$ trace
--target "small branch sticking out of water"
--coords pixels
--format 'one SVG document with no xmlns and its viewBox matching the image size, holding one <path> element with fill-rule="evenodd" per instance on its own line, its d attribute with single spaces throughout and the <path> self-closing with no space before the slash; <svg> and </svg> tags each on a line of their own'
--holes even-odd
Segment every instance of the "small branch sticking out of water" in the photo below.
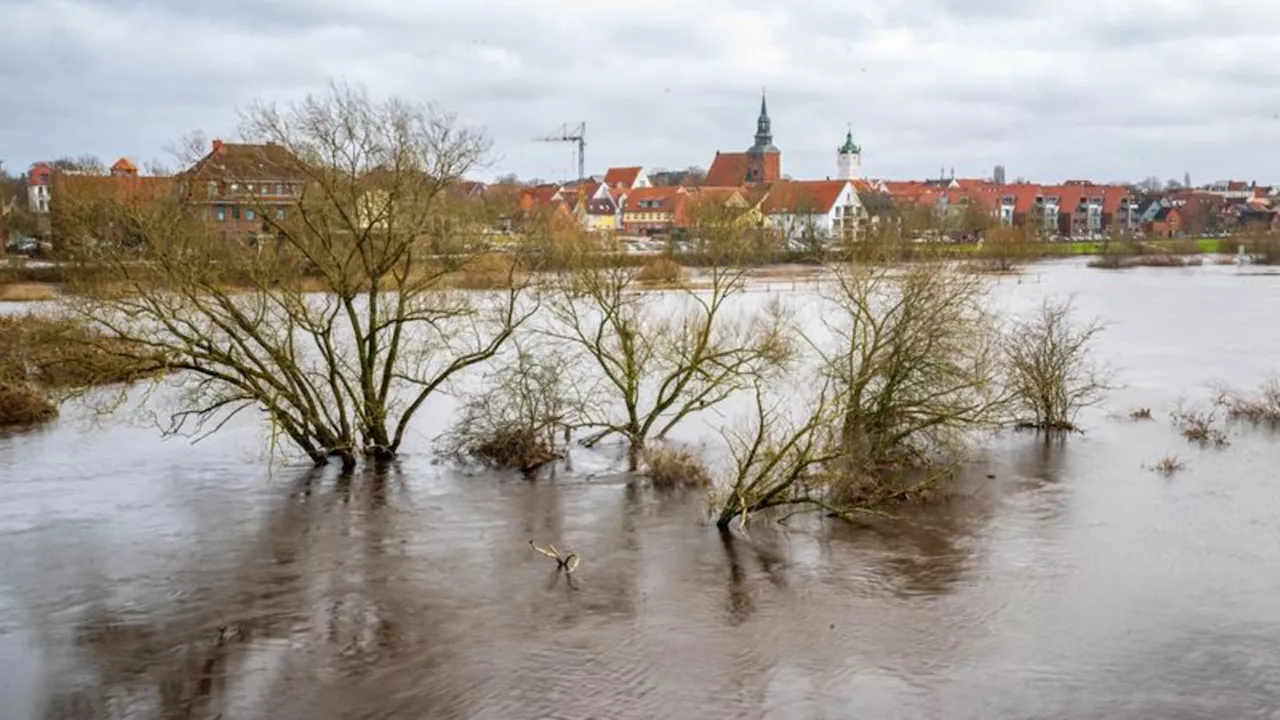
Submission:
<svg viewBox="0 0 1280 720">
<path fill-rule="evenodd" d="M 1150 468 L 1151 470 L 1162 474 L 1168 476 L 1185 469 L 1186 465 L 1175 455 L 1170 455 L 1163 458 Z"/>
<path fill-rule="evenodd" d="M 558 570 L 563 570 L 568 574 L 572 574 L 581 562 L 581 558 L 578 553 L 571 551 L 567 554 L 563 556 L 552 544 L 545 548 L 538 547 L 531 539 L 529 542 L 530 547 L 539 553 L 552 558 L 556 560 Z"/>
</svg>

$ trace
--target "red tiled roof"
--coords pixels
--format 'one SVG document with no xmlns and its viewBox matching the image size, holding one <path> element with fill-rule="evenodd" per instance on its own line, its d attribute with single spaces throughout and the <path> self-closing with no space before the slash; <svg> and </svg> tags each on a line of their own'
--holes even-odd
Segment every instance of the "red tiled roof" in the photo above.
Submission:
<svg viewBox="0 0 1280 720">
<path fill-rule="evenodd" d="M 1129 197 L 1130 192 L 1128 187 L 1116 185 L 1111 185 L 1103 187 L 1103 208 L 1102 210 L 1104 214 L 1113 214 L 1119 211 L 1121 204 L 1126 197 Z"/>
<path fill-rule="evenodd" d="M 138 169 L 134 164 L 125 157 L 121 157 L 111 166 L 110 171 L 113 173 L 121 173 L 136 174 Z"/>
<path fill-rule="evenodd" d="M 943 193 L 946 198 L 948 205 L 962 205 L 968 203 L 982 206 L 986 211 L 993 212 L 998 209 L 1000 202 L 1000 194 L 996 186 L 983 183 L 982 185 L 972 185 L 967 189 L 963 188 L 948 190 Z"/>
<path fill-rule="evenodd" d="M 934 204 L 944 191 L 920 181 L 884 181 L 886 193 L 894 203 L 903 204 Z"/>
<path fill-rule="evenodd" d="M 737 187 L 722 187 L 702 186 L 688 188 L 686 192 L 692 200 L 702 202 L 728 203 L 734 196 L 747 200 L 743 197 L 741 188 Z"/>
<path fill-rule="evenodd" d="M 830 211 L 849 182 L 845 181 L 776 181 L 771 187 L 761 206 L 763 213 L 813 214 L 826 213 Z"/>
<path fill-rule="evenodd" d="M 634 189 L 628 192 L 625 212 L 664 212 L 673 211 L 677 199 L 686 197 L 684 189 L 677 186 L 666 186 Z M 657 201 L 658 205 L 647 208 L 641 208 L 639 203 Z"/>
<path fill-rule="evenodd" d="M 746 153 L 722 153 L 718 152 L 702 183 L 705 186 L 739 186 L 745 183 L 748 163 L 748 157 Z"/>
<path fill-rule="evenodd" d="M 1015 184 L 1002 186 L 1000 189 L 1001 197 L 1010 196 L 1014 197 L 1014 212 L 1019 213 L 1029 212 L 1034 205 L 1036 198 L 1044 195 L 1042 186 L 1034 184 Z"/>
<path fill-rule="evenodd" d="M 1042 186 L 1042 194 L 1046 197 L 1058 197 L 1057 205 L 1059 213 L 1074 213 L 1079 207 L 1084 196 L 1083 188 L 1079 185 L 1070 185 Z"/>
<path fill-rule="evenodd" d="M 586 201 L 586 213 L 590 215 L 612 215 L 616 214 L 617 206 L 611 198 L 589 200 Z"/>
<path fill-rule="evenodd" d="M 549 185 L 540 185 L 529 189 L 529 195 L 535 204 L 546 204 L 555 200 L 561 189 L 558 185 L 551 184 Z"/>
<path fill-rule="evenodd" d="M 992 189 L 998 186 L 984 179 L 955 178 L 955 182 L 960 190 L 973 190 Z"/>
<path fill-rule="evenodd" d="M 197 180 L 261 181 L 302 180 L 304 175 L 304 167 L 300 160 L 288 150 L 278 144 L 238 144 L 215 141 L 213 150 L 179 175 Z"/>
<path fill-rule="evenodd" d="M 619 168 L 609 168 L 604 177 L 604 183 L 611 188 L 621 187 L 626 188 L 632 188 L 639 178 L 643 170 L 643 167 L 621 167 Z"/>
</svg>

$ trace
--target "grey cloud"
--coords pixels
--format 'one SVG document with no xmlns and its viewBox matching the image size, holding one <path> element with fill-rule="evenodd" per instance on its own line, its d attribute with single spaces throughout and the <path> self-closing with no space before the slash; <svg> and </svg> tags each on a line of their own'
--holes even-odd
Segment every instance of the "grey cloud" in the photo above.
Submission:
<svg viewBox="0 0 1280 720">
<path fill-rule="evenodd" d="M 1016 174 L 1040 178 L 1178 176 L 1185 170 L 1206 179 L 1233 174 L 1267 180 L 1280 154 L 1280 103 L 1271 97 L 1280 72 L 1280 4 L 1264 0 L 1085 0 L 1047 6 L 1022 0 L 914 0 L 910 2 L 851 3 L 846 0 L 708 0 L 699 3 L 653 0 L 644 3 L 378 0 L 231 0 L 205 4 L 176 0 L 0 0 L 0 71 L 0 156 L 15 165 L 65 153 L 157 157 L 165 146 L 192 129 L 231 135 L 238 107 L 254 99 L 290 100 L 338 78 L 414 101 L 434 101 L 492 134 L 495 154 L 487 172 L 547 177 L 571 172 L 568 147 L 531 142 L 565 122 L 588 121 L 588 164 L 599 173 L 609 164 L 707 165 L 717 150 L 740 151 L 750 143 L 760 87 L 768 86 L 776 137 L 788 174 L 822 178 L 834 169 L 834 149 L 849 122 L 865 151 L 866 171 L 887 178 L 935 174 L 942 165 L 975 176 L 1000 161 Z"/>
</svg>

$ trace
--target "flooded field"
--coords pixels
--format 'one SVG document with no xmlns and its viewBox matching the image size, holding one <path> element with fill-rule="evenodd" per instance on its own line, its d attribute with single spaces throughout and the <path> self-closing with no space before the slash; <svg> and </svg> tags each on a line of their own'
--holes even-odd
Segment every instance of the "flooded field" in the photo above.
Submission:
<svg viewBox="0 0 1280 720">
<path fill-rule="evenodd" d="M 723 537 L 709 524 L 698 498 L 659 495 L 629 485 L 611 456 L 581 453 L 574 473 L 531 485 L 513 476 L 464 474 L 433 461 L 430 438 L 449 423 L 447 401 L 422 416 L 407 455 L 380 479 L 264 464 L 262 428 L 245 419 L 199 445 L 164 440 L 140 423 L 98 419 L 72 406 L 49 428 L 0 439 L 0 718 L 875 718 L 1280 718 L 1280 435 L 1234 427 L 1226 449 L 1199 449 L 1178 436 L 1166 418 L 1179 398 L 1207 397 L 1212 381 L 1248 389 L 1280 370 L 1280 277 L 1234 267 L 1098 271 L 1072 261 L 1037 266 L 999 282 L 995 301 L 1012 310 L 1032 308 L 1046 295 L 1075 294 L 1079 312 L 1109 321 L 1099 347 L 1123 386 L 1082 420 L 1089 433 L 1053 446 L 1019 434 L 994 439 L 949 499 L 891 520 L 857 524 L 797 520 L 788 529 L 757 522 L 749 536 Z M 579 551 L 585 560 L 570 583 L 529 548 L 529 539 Z M 1187 469 L 1168 478 L 1143 468 L 1172 452 Z M 1154 422 L 1132 422 L 1127 412 L 1152 407 Z"/>
</svg>

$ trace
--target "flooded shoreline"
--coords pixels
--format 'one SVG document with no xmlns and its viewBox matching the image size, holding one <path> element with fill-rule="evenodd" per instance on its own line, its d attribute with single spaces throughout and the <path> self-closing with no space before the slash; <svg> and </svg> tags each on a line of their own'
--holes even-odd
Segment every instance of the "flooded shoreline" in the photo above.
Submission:
<svg viewBox="0 0 1280 720">
<path fill-rule="evenodd" d="M 1056 446 L 1019 433 L 994 438 L 944 500 L 902 510 L 902 518 L 849 524 L 809 517 L 724 538 L 710 525 L 698 496 L 657 494 L 628 484 L 607 452 L 575 456 L 577 472 L 530 484 L 513 475 L 460 473 L 432 460 L 429 440 L 448 420 L 447 402 L 426 419 L 408 453 L 381 477 L 264 465 L 260 427 L 246 420 L 198 445 L 159 440 L 154 428 L 109 421 L 95 428 L 73 410 L 49 428 L 0 438 L 0 664 L 0 716 L 17 718 L 596 717 L 1150 717 L 1173 718 L 1270 717 L 1280 709 L 1280 579 L 1266 569 L 1278 562 L 1280 439 L 1266 431 L 1235 427 L 1229 449 L 1200 449 L 1179 438 L 1166 419 L 1177 399 L 1204 397 L 1215 380 L 1250 389 L 1280 367 L 1280 338 L 1268 330 L 1280 293 L 1280 277 L 1240 277 L 1233 267 L 1101 272 L 1072 262 L 1041 265 L 996 286 L 995 301 L 1008 308 L 1029 308 L 1046 295 L 1074 294 L 1082 311 L 1110 322 L 1100 346 L 1123 386 L 1082 422 L 1088 433 Z M 583 554 L 572 585 L 527 546 L 530 539 Z M 1187 470 L 1167 478 L 1142 468 L 1170 451 L 1187 459 Z M 1139 405 L 1154 409 L 1153 422 L 1133 423 L 1123 413 Z"/>
</svg>

